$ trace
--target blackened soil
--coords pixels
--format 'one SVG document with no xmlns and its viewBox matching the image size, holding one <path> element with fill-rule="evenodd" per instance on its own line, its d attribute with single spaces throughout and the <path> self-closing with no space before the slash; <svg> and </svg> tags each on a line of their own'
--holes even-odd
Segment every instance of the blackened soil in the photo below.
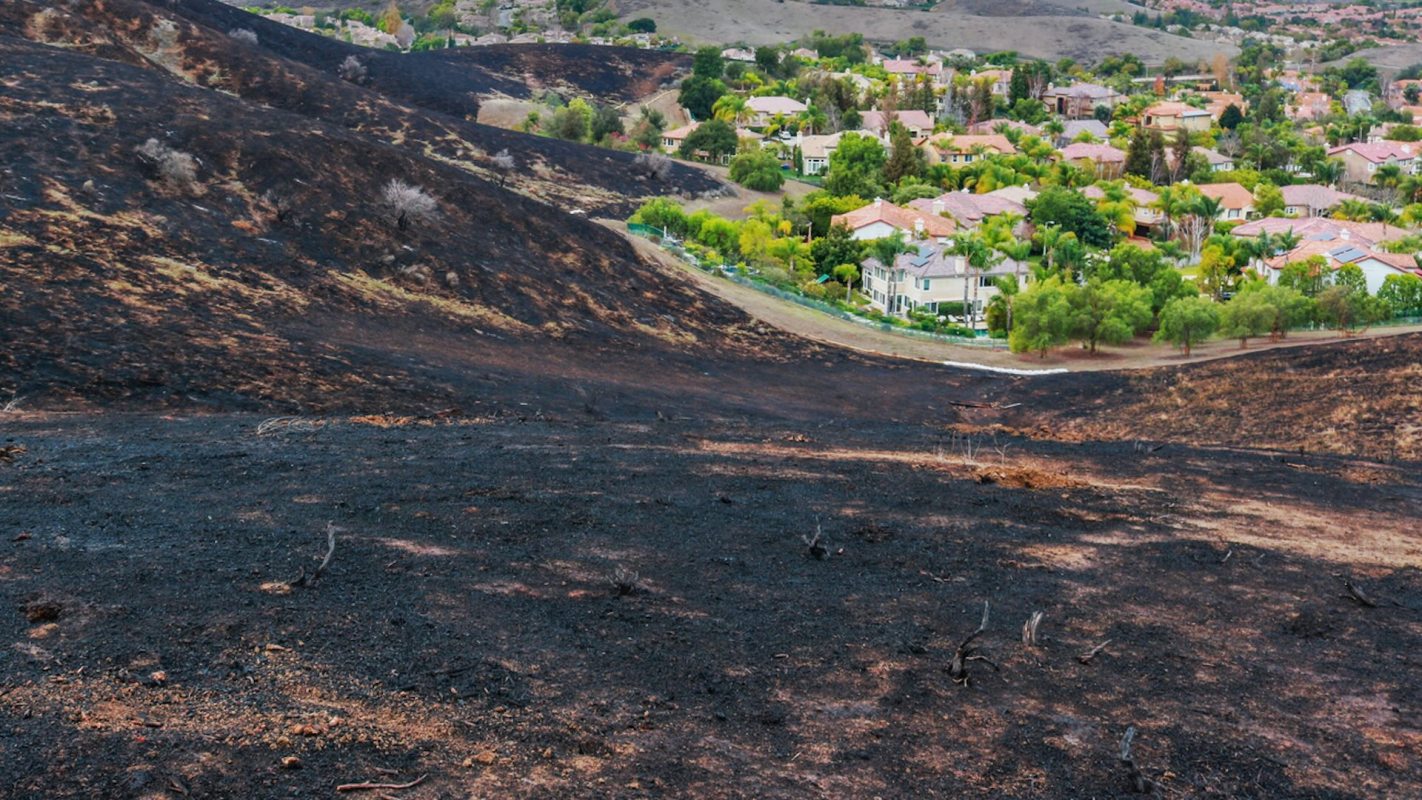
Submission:
<svg viewBox="0 0 1422 800">
<path fill-rule="evenodd" d="M 399 797 L 1127 797 L 1116 746 L 1127 725 L 1137 726 L 1136 760 L 1167 797 L 1407 797 L 1422 792 L 1422 631 L 1416 479 L 1382 466 L 1360 481 L 1357 463 L 1315 457 L 1304 471 L 1268 454 L 1176 446 L 1142 456 L 1133 444 L 1071 444 L 963 435 L 931 424 L 874 422 L 850 409 L 835 418 L 546 414 L 436 420 L 330 417 L 268 423 L 260 417 L 10 415 L 0 434 L 28 448 L 0 472 L 0 634 L 9 639 L 0 674 L 0 771 L 15 779 L 0 795 L 18 797 L 329 797 L 341 782 L 427 780 Z M 955 685 L 944 670 L 957 644 L 978 624 L 985 601 L 991 608 L 983 649 L 998 668 L 971 661 L 968 687 Z M 329 522 L 339 530 L 330 569 L 310 587 L 284 587 L 321 560 Z M 1024 647 L 1019 628 L 1033 610 L 1045 611 L 1037 648 Z M 819 527 L 830 556 L 811 559 L 805 540 Z M 1339 574 L 1361 587 L 1376 608 L 1346 597 Z M 1077 657 L 1110 640 L 1088 665 Z"/>
</svg>

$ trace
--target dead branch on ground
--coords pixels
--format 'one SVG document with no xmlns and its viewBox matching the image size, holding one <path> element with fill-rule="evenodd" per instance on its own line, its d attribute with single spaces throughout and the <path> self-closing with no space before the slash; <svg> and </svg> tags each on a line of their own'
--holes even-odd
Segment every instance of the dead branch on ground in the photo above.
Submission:
<svg viewBox="0 0 1422 800">
<path fill-rule="evenodd" d="M 1377 601 L 1373 599 L 1349 579 L 1344 577 L 1343 582 L 1344 589 L 1347 593 L 1345 597 L 1353 600 L 1365 607 L 1372 608 L 1378 607 Z"/>
<path fill-rule="evenodd" d="M 985 632 L 989 617 L 989 603 L 985 601 L 982 619 L 977 629 L 962 641 L 955 651 L 948 668 L 949 674 L 953 681 L 963 686 L 969 685 L 968 662 L 981 661 L 992 667 L 994 671 L 998 671 L 998 666 L 983 654 L 980 646 L 973 644 L 975 640 Z"/>
<path fill-rule="evenodd" d="M 1135 726 L 1129 726 L 1121 740 L 1119 756 L 1119 760 L 1126 769 L 1133 791 L 1140 794 L 1153 793 L 1155 784 L 1149 779 L 1145 777 L 1132 758 L 1131 749 L 1136 732 Z"/>
<path fill-rule="evenodd" d="M 1110 644 L 1112 640 L 1108 639 L 1094 647 L 1087 653 L 1077 656 L 1077 660 L 1084 665 L 1088 664 Z"/>
<path fill-rule="evenodd" d="M 325 422 L 317 420 L 308 420 L 295 416 L 272 417 L 259 424 L 256 430 L 256 435 L 260 437 L 280 431 L 288 431 L 307 432 L 314 431 Z"/>
<path fill-rule="evenodd" d="M 639 573 L 619 565 L 614 572 L 612 578 L 613 588 L 618 596 L 631 596 L 642 589 Z"/>
<path fill-rule="evenodd" d="M 427 776 L 423 775 L 413 781 L 404 784 L 382 783 L 351 783 L 338 785 L 335 789 L 339 792 L 374 790 L 401 790 L 415 787 L 423 782 Z"/>
<path fill-rule="evenodd" d="M 815 531 L 813 536 L 802 534 L 801 539 L 807 547 L 808 554 L 817 560 L 823 560 L 828 557 L 829 551 L 823 540 L 823 533 L 821 524 L 817 516 Z"/>
<path fill-rule="evenodd" d="M 1024 645 L 1030 647 L 1034 647 L 1038 646 L 1038 627 L 1043 617 L 1043 612 L 1039 610 L 1033 612 L 1023 625 L 1022 632 L 1022 640 Z"/>
<path fill-rule="evenodd" d="M 336 533 L 338 529 L 331 521 L 327 523 L 327 550 L 323 559 L 320 564 L 312 574 L 308 575 L 303 565 L 300 576 L 292 581 L 288 585 L 293 588 L 311 586 L 321 577 L 328 567 L 332 559 L 336 544 Z"/>
</svg>

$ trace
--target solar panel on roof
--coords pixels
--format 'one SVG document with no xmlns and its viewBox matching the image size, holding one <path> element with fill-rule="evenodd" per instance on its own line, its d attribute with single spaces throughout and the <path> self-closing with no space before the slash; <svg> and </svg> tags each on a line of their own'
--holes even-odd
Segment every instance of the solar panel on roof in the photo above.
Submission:
<svg viewBox="0 0 1422 800">
<path fill-rule="evenodd" d="M 1351 262 L 1363 258 L 1366 254 L 1356 247 L 1350 246 L 1346 246 L 1330 251 L 1328 255 L 1341 262 Z"/>
</svg>

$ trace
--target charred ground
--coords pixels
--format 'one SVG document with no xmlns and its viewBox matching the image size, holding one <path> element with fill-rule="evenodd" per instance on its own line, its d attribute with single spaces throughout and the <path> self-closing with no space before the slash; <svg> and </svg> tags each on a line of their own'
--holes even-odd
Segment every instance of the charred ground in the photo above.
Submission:
<svg viewBox="0 0 1422 800">
<path fill-rule="evenodd" d="M 488 130 L 380 89 L 333 80 L 320 64 L 238 50 L 217 21 L 174 20 L 173 59 L 142 52 L 157 17 L 197 5 L 119 2 L 70 5 L 61 25 L 24 2 L 4 4 L 0 54 L 0 598 L 0 764 L 2 797 L 330 797 L 341 782 L 426 780 L 398 797 L 1113 797 L 1131 788 L 1115 749 L 1127 725 L 1138 729 L 1134 759 L 1165 797 L 1368 798 L 1422 795 L 1422 588 L 1415 388 L 1422 336 L 1333 344 L 1153 372 L 1009 378 L 847 353 L 773 332 L 644 261 L 614 234 L 539 198 L 584 196 L 615 207 L 654 190 L 615 154 Z M 399 231 L 372 197 L 393 176 L 424 186 L 439 201 L 439 221 Z M 196 186 L 175 188 L 134 155 L 152 137 L 198 159 Z M 964 688 L 944 668 L 990 602 L 984 650 L 1000 669 L 972 661 Z M 506 189 L 486 160 L 498 140 L 524 148 Z M 287 585 L 322 559 L 328 523 L 338 528 L 331 568 L 311 586 Z M 1039 646 L 1023 646 L 1019 627 L 1040 609 Z M 815 558 L 806 543 L 819 528 L 827 557 Z"/>
</svg>

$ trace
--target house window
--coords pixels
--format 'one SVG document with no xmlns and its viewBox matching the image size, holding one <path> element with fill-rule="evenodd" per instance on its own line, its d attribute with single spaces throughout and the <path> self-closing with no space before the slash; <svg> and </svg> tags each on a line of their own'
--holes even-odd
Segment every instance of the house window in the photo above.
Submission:
<svg viewBox="0 0 1422 800">
<path fill-rule="evenodd" d="M 931 287 L 931 279 L 926 278 L 922 280 L 922 288 L 925 290 L 929 290 Z"/>
<path fill-rule="evenodd" d="M 979 287 L 989 287 L 993 285 L 993 277 L 988 275 L 979 275 Z"/>
</svg>

